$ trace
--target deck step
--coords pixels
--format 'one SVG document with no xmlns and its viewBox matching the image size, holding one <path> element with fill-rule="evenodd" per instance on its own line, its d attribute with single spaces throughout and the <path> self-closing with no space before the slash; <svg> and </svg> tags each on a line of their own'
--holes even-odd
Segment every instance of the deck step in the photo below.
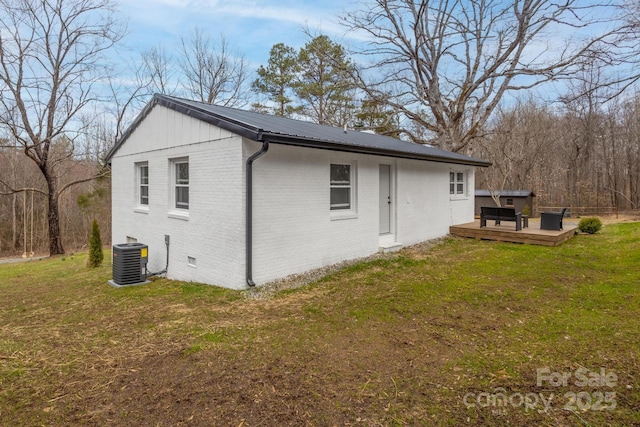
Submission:
<svg viewBox="0 0 640 427">
<path fill-rule="evenodd" d="M 380 245 L 379 248 L 379 252 L 382 253 L 389 253 L 398 251 L 402 249 L 403 245 L 402 243 L 396 242 L 388 242 L 390 243 L 385 243 Z"/>
</svg>

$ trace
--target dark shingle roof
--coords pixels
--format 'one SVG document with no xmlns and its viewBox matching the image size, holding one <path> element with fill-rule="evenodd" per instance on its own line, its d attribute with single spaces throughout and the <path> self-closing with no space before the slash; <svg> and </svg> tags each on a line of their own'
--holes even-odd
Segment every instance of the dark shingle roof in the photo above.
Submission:
<svg viewBox="0 0 640 427">
<path fill-rule="evenodd" d="M 267 140 L 271 143 L 276 143 L 339 151 L 343 151 L 424 160 L 479 166 L 490 166 L 489 162 L 460 154 L 451 152 L 390 137 L 352 130 L 348 130 L 314 123 L 198 102 L 164 95 L 155 95 L 151 101 L 108 154 L 108 162 L 131 133 L 148 113 L 154 105 L 158 104 L 238 134 L 246 138 L 257 141 Z"/>
</svg>

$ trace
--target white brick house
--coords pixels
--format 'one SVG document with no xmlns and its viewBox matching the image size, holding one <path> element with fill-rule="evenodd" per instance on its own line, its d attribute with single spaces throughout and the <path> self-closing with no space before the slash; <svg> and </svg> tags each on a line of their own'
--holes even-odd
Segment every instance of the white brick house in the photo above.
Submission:
<svg viewBox="0 0 640 427">
<path fill-rule="evenodd" d="M 136 242 L 147 244 L 149 248 L 149 271 L 164 269 L 166 260 L 165 235 L 170 236 L 167 277 L 178 280 L 192 281 L 239 289 L 346 260 L 366 256 L 383 249 L 392 249 L 448 234 L 450 225 L 474 221 L 474 167 L 489 164 L 478 159 L 388 137 L 222 107 L 156 94 L 107 157 L 112 169 L 113 244 Z"/>
</svg>

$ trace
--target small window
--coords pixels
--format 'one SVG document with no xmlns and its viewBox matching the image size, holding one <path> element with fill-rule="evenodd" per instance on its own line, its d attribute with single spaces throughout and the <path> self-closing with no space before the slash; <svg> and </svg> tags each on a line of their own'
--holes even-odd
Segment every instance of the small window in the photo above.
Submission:
<svg viewBox="0 0 640 427">
<path fill-rule="evenodd" d="M 149 205 L 149 167 L 147 163 L 138 165 L 139 189 L 139 204 L 147 206 Z"/>
<path fill-rule="evenodd" d="M 146 210 L 149 204 L 149 167 L 147 162 L 141 162 L 139 163 L 135 163 L 135 178 L 136 182 L 135 195 L 135 202 L 137 206 Z"/>
<path fill-rule="evenodd" d="M 466 183 L 465 172 L 454 172 L 450 172 L 449 189 L 450 195 L 461 196 L 465 195 L 465 189 Z"/>
<path fill-rule="evenodd" d="M 352 206 L 352 187 L 351 164 L 330 164 L 330 210 L 349 210 Z"/>
<path fill-rule="evenodd" d="M 514 203 L 513 198 L 507 198 L 506 201 L 506 205 L 504 206 L 513 207 L 514 205 Z"/>
<path fill-rule="evenodd" d="M 450 180 L 449 187 L 450 193 L 451 195 L 455 194 L 455 174 L 454 172 L 450 172 Z"/>
<path fill-rule="evenodd" d="M 173 161 L 174 169 L 174 206 L 176 209 L 189 210 L 189 165 L 188 160 Z"/>
</svg>

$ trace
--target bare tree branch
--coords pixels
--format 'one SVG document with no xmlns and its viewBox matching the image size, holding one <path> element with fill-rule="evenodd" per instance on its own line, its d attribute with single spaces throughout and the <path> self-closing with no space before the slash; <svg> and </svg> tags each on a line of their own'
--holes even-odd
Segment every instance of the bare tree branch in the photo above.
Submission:
<svg viewBox="0 0 640 427">
<path fill-rule="evenodd" d="M 491 0 L 421 0 L 371 0 L 371 7 L 343 16 L 343 22 L 348 28 L 369 34 L 369 45 L 359 53 L 371 58 L 372 63 L 369 76 L 359 75 L 360 85 L 370 98 L 387 104 L 433 135 L 430 143 L 455 151 L 463 150 L 480 135 L 487 122 L 507 93 L 532 88 L 553 81 L 572 77 L 585 58 L 606 57 L 613 62 L 620 60 L 612 52 L 611 45 L 621 32 L 622 25 L 616 25 L 611 4 L 586 4 L 577 0 L 517 0 L 510 2 Z M 566 32 L 570 35 L 563 39 L 557 36 Z"/>
<path fill-rule="evenodd" d="M 0 195 L 10 195 L 19 193 L 27 191 L 34 191 L 43 195 L 48 196 L 48 193 L 43 191 L 36 188 L 20 188 L 18 189 L 10 187 L 6 182 L 0 179 L 0 184 L 7 188 L 9 190 L 5 191 L 0 191 Z"/>
<path fill-rule="evenodd" d="M 59 194 L 74 183 L 66 184 L 62 189 L 58 189 L 61 171 L 56 166 L 63 157 L 73 155 L 74 123 L 86 107 L 97 100 L 95 84 L 107 76 L 107 69 L 101 61 L 105 52 L 119 42 L 125 31 L 116 19 L 113 0 L 0 0 L 0 105 L 4 111 L 0 115 L 0 125 L 7 128 L 26 156 L 35 162 L 47 183 L 49 243 L 50 254 L 65 253 L 60 238 L 60 225 L 58 202 Z M 69 137 L 71 145 L 67 153 L 53 153 L 54 142 Z"/>
<path fill-rule="evenodd" d="M 182 56 L 180 64 L 185 81 L 184 88 L 190 95 L 196 97 L 203 102 L 232 107 L 241 107 L 247 103 L 247 88 L 245 84 L 248 77 L 248 65 L 245 59 L 232 51 L 227 40 L 222 35 L 218 44 L 200 29 L 196 28 L 190 37 L 181 38 L 181 52 Z"/>
</svg>

